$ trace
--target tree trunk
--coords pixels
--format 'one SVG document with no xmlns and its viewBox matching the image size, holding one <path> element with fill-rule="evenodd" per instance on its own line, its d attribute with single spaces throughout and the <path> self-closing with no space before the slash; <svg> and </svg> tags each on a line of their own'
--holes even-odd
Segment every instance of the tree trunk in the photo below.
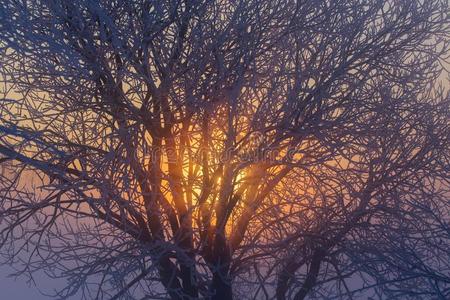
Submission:
<svg viewBox="0 0 450 300">
<path fill-rule="evenodd" d="M 279 277 L 277 282 L 276 293 L 276 299 L 279 300 L 285 300 L 286 298 L 285 294 L 288 291 L 291 280 L 294 276 L 296 271 L 305 263 L 305 259 L 302 260 L 298 262 L 296 261 L 297 255 L 295 255 L 290 258 L 286 264 L 284 269 L 281 273 Z"/>
<path fill-rule="evenodd" d="M 183 289 L 184 293 L 190 298 L 188 299 L 197 299 L 198 297 L 198 289 L 196 280 L 195 267 L 196 266 L 191 266 L 184 263 L 185 264 L 181 264 L 180 269 L 181 276 Z"/>
<path fill-rule="evenodd" d="M 304 300 L 307 295 L 312 289 L 316 283 L 318 274 L 320 270 L 320 266 L 323 258 L 324 256 L 324 251 L 320 250 L 316 250 L 313 255 L 309 271 L 303 284 L 301 288 L 295 295 L 294 300 Z"/>
<path fill-rule="evenodd" d="M 167 292 L 172 300 L 182 300 L 182 287 L 178 279 L 177 274 L 176 266 L 172 263 L 167 255 L 163 255 L 160 259 L 158 269 L 162 284 L 163 284 L 167 291 Z"/>
<path fill-rule="evenodd" d="M 213 274 L 212 287 L 212 292 L 213 294 L 211 299 L 214 300 L 231 300 L 233 299 L 232 290 L 232 285 L 231 280 L 228 274 L 228 269 L 227 267 L 225 271 L 224 269 L 219 267 L 220 269 L 216 272 Z"/>
<path fill-rule="evenodd" d="M 231 277 L 229 273 L 231 257 L 231 253 L 226 240 L 223 233 L 221 234 L 216 234 L 214 243 L 213 258 L 213 264 L 211 270 L 213 274 L 213 277 L 210 289 L 212 295 L 211 300 L 233 300 L 232 287 L 232 282 Z"/>
</svg>

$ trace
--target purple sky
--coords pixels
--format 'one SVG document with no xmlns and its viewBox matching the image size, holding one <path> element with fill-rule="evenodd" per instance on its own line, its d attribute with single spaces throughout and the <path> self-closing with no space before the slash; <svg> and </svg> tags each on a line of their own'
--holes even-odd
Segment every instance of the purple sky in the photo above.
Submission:
<svg viewBox="0 0 450 300">
<path fill-rule="evenodd" d="M 13 269 L 6 265 L 0 265 L 0 299 L 17 300 L 48 300 L 52 298 L 43 296 L 35 286 L 31 286 L 27 283 L 25 279 L 20 278 L 15 280 L 14 278 L 8 277 L 8 274 L 12 273 Z M 38 283 L 40 287 L 48 291 L 52 289 L 52 281 L 47 278 L 42 278 Z"/>
</svg>

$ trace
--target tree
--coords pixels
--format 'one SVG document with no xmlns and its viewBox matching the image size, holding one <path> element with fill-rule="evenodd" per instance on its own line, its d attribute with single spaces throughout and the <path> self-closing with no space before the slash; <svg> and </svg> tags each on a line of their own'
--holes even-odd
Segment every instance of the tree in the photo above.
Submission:
<svg viewBox="0 0 450 300">
<path fill-rule="evenodd" d="M 0 105 L 1 225 L 1 246 L 9 261 L 23 266 L 19 274 L 31 276 L 44 269 L 50 276 L 68 278 L 68 286 L 56 295 L 63 299 L 76 295 L 84 299 L 147 299 L 242 298 L 257 299 L 352 298 L 363 292 L 379 297 L 448 298 L 450 294 L 449 175 L 449 96 L 441 83 L 448 46 L 448 2 L 443 0 L 225 1 L 156 0 L 106 1 L 23 1 L 7 0 L 0 2 L 0 34 L 3 99 Z"/>
</svg>

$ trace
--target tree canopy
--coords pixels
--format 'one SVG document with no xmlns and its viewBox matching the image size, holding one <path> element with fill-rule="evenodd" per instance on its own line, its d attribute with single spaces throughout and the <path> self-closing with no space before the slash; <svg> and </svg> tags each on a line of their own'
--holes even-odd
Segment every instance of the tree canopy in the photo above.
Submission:
<svg viewBox="0 0 450 300">
<path fill-rule="evenodd" d="M 2 84 L 0 106 L 0 248 L 6 259 L 20 268 L 19 276 L 32 276 L 44 270 L 48 276 L 66 278 L 69 284 L 55 295 L 58 299 L 167 299 L 351 299 L 363 295 L 381 299 L 448 299 L 450 295 L 450 180 L 450 117 L 448 87 L 449 8 L 447 0 L 252 0 L 248 1 L 136 0 L 95 1 L 91 0 L 5 0 L 0 2 L 0 80 Z"/>
</svg>

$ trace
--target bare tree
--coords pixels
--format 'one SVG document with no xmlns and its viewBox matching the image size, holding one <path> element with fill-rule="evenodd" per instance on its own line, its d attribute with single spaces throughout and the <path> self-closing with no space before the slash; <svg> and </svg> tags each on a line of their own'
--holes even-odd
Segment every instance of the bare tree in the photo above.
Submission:
<svg viewBox="0 0 450 300">
<path fill-rule="evenodd" d="M 59 298 L 108 299 L 233 299 L 285 299 L 324 298 L 351 299 L 363 293 L 380 298 L 448 299 L 450 295 L 449 166 L 450 115 L 444 68 L 448 48 L 449 12 L 447 0 L 319 0 L 189 1 L 4 0 L 0 4 L 0 34 L 2 98 L 0 105 L 0 243 L 7 260 L 22 269 L 16 275 L 33 277 L 37 271 L 68 279 L 68 285 L 54 296 Z"/>
</svg>

